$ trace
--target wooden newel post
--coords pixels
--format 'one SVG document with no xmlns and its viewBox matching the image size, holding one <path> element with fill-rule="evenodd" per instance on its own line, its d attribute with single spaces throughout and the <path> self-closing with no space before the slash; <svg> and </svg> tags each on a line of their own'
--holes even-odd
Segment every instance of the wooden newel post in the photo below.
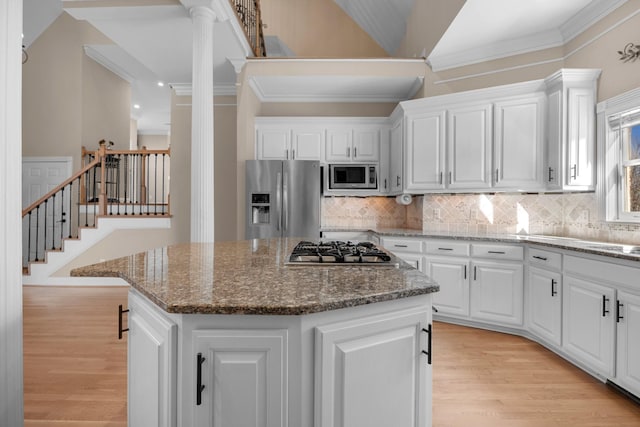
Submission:
<svg viewBox="0 0 640 427">
<path fill-rule="evenodd" d="M 103 216 L 107 214 L 107 202 L 106 187 L 107 189 L 106 180 L 106 144 L 104 140 L 100 140 L 98 154 L 100 161 L 101 168 L 100 175 L 100 180 L 99 207 L 99 214 Z"/>
</svg>

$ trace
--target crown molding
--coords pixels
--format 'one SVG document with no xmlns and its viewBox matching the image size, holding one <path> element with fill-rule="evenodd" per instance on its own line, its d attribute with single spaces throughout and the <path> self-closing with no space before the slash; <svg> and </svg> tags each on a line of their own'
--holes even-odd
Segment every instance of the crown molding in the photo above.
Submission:
<svg viewBox="0 0 640 427">
<path fill-rule="evenodd" d="M 124 80 L 131 84 L 136 80 L 135 77 L 130 74 L 123 68 L 103 55 L 91 46 L 89 45 L 83 45 L 84 51 L 87 56 L 96 62 L 112 72 Z"/>
<path fill-rule="evenodd" d="M 562 25 L 559 29 L 565 43 L 570 41 L 618 8 L 629 0 L 600 0 L 591 3 L 584 8 Z"/>
</svg>

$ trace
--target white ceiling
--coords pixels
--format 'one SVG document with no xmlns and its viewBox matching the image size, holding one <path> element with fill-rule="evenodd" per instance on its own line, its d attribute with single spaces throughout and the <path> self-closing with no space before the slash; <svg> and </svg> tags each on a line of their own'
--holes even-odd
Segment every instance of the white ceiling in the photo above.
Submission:
<svg viewBox="0 0 640 427">
<path fill-rule="evenodd" d="M 190 86 L 192 61 L 192 26 L 187 7 L 189 0 L 181 0 L 181 4 L 158 6 L 123 6 L 123 1 L 112 1 L 113 7 L 107 7 L 109 0 L 98 1 L 93 8 L 89 2 L 77 2 L 66 0 L 63 9 L 77 19 L 86 20 L 112 40 L 116 45 L 94 45 L 84 48 L 89 56 L 130 82 L 132 86 L 132 102 L 142 106 L 139 110 L 131 109 L 132 116 L 138 120 L 138 130 L 143 133 L 166 133 L 169 129 L 170 90 L 168 85 L 182 88 Z M 428 58 L 433 70 L 438 70 L 563 44 L 627 0 L 468 0 Z M 337 101 L 372 102 L 398 101 L 411 97 L 416 91 L 416 77 L 389 79 L 360 76 L 346 76 L 329 78 L 313 76 L 253 77 L 252 85 L 263 101 L 295 101 L 317 99 Z M 214 24 L 214 86 L 216 94 L 235 94 L 236 72 L 234 65 L 242 64 L 251 53 L 237 20 L 233 18 Z M 24 0 L 24 44 L 28 47 L 63 11 L 62 0 Z M 368 16 L 366 25 L 373 31 L 386 18 L 401 30 L 375 33 L 379 43 L 387 50 L 393 49 L 406 25 L 406 8 L 415 0 L 394 0 L 394 12 L 381 12 L 375 17 Z M 343 7 L 353 11 L 361 9 L 366 2 L 390 4 L 388 0 L 335 0 Z M 217 0 L 232 12 L 227 0 Z M 165 82 L 165 87 L 158 87 L 157 81 Z"/>
<path fill-rule="evenodd" d="M 464 5 L 443 36 L 428 57 L 428 61 L 434 71 L 446 69 L 563 45 L 578 35 L 599 20 L 627 1 L 623 0 L 467 0 Z"/>
</svg>

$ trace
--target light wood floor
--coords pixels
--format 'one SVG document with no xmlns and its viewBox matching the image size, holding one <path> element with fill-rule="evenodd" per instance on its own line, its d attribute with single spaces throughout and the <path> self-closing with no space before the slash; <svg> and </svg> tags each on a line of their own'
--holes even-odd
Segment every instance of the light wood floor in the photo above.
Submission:
<svg viewBox="0 0 640 427">
<path fill-rule="evenodd" d="M 640 407 L 539 345 L 519 337 L 435 322 L 434 329 L 433 407 L 433 427 L 640 427 Z M 117 341 L 117 304 L 126 305 L 127 288 L 24 287 L 24 302 L 25 427 L 56 426 L 83 427 L 126 427 L 126 340 Z"/>
</svg>

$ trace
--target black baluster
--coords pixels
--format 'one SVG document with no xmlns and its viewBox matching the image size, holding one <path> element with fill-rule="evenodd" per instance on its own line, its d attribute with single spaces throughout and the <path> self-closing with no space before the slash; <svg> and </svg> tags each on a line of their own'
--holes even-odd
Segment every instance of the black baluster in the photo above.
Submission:
<svg viewBox="0 0 640 427">
<path fill-rule="evenodd" d="M 60 247 L 62 250 L 62 242 L 64 237 L 63 232 L 64 234 L 65 215 L 64 204 L 64 192 L 65 188 L 64 186 L 61 190 L 61 210 L 60 231 Z"/>
<path fill-rule="evenodd" d="M 31 223 L 32 215 L 32 211 L 29 211 L 28 216 L 28 233 L 27 254 L 27 265 L 30 260 L 31 262 L 30 256 L 31 258 L 31 233 L 32 221 Z"/>
<path fill-rule="evenodd" d="M 40 205 L 38 205 L 36 209 L 36 232 L 35 253 L 35 261 L 39 261 L 38 256 L 39 233 L 39 225 Z"/>
<path fill-rule="evenodd" d="M 47 236 L 48 208 L 48 199 L 46 199 L 44 203 L 45 206 L 44 211 L 44 231 L 43 246 L 43 250 L 46 250 L 47 244 Z"/>
<path fill-rule="evenodd" d="M 158 206 L 157 200 L 158 202 L 157 195 L 157 153 L 155 153 L 154 156 L 154 215 L 157 215 L 157 204 Z"/>
<path fill-rule="evenodd" d="M 165 164 L 166 154 L 163 153 L 162 156 L 162 210 L 163 208 L 162 213 L 166 215 L 165 198 L 165 182 L 166 178 L 165 173 Z"/>
<path fill-rule="evenodd" d="M 124 158 L 124 204 L 125 210 L 124 214 L 125 216 L 128 214 L 127 209 L 127 201 L 128 181 L 128 177 L 129 173 L 128 164 L 129 155 L 125 155 Z"/>
<path fill-rule="evenodd" d="M 146 163 L 147 161 L 146 170 L 146 174 L 145 181 L 148 185 L 146 189 L 146 210 L 147 215 L 150 215 L 150 187 L 150 178 L 149 180 L 150 174 L 150 165 L 149 156 L 146 156 Z"/>
<path fill-rule="evenodd" d="M 56 217 L 55 219 L 56 211 L 56 202 L 55 204 L 56 198 L 56 193 L 54 193 L 52 197 L 52 241 L 51 250 L 55 250 L 56 249 L 55 244 L 55 237 Z"/>
</svg>

